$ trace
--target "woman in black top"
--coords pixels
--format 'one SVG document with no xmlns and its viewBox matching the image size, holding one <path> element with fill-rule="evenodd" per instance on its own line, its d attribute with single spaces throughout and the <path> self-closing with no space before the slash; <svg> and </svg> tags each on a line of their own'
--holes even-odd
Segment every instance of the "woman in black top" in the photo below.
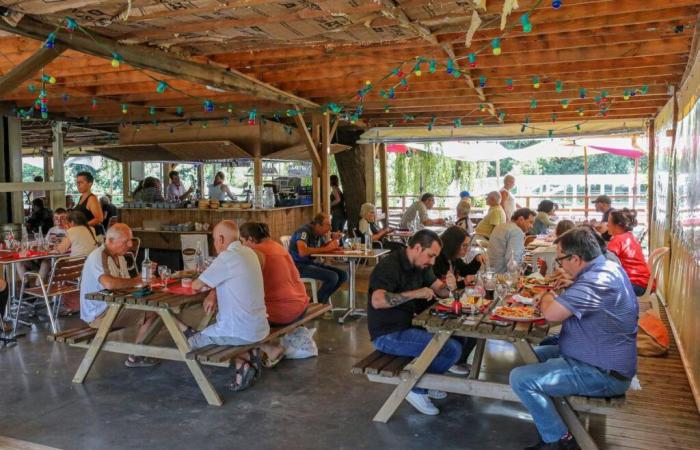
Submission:
<svg viewBox="0 0 700 450">
<path fill-rule="evenodd" d="M 483 255 L 477 255 L 470 263 L 466 263 L 463 259 L 468 252 L 471 240 L 465 229 L 458 226 L 452 226 L 443 232 L 440 237 L 443 245 L 441 252 L 436 259 L 433 269 L 435 276 L 445 280 L 451 289 L 460 289 L 465 287 L 465 281 L 470 281 L 480 268 L 483 260 Z M 454 285 L 450 286 L 454 282 Z"/>
<path fill-rule="evenodd" d="M 90 191 L 94 181 L 93 175 L 89 172 L 79 172 L 76 176 L 76 183 L 78 190 L 81 194 L 79 201 L 74 210 L 82 212 L 88 220 L 88 225 L 93 227 L 98 235 L 104 234 L 104 230 L 102 226 L 103 214 L 98 198 Z"/>
<path fill-rule="evenodd" d="M 337 175 L 330 175 L 331 197 L 331 231 L 343 231 L 347 219 L 345 202 L 343 193 L 339 187 L 339 180 Z"/>
</svg>

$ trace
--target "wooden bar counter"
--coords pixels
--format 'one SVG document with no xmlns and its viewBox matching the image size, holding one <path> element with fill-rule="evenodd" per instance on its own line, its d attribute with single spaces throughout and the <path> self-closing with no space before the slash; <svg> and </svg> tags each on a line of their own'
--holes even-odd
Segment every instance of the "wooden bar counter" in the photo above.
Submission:
<svg viewBox="0 0 700 450">
<path fill-rule="evenodd" d="M 302 205 L 267 209 L 236 209 L 232 208 L 206 209 L 123 208 L 119 209 L 119 221 L 128 224 L 134 231 L 134 236 L 140 238 L 142 248 L 147 248 L 167 250 L 181 250 L 180 235 L 185 234 L 205 234 L 205 231 L 161 231 L 160 225 L 192 223 L 210 223 L 209 235 L 214 225 L 224 219 L 233 220 L 240 225 L 248 221 L 264 222 L 269 226 L 272 239 L 278 239 L 284 235 L 290 235 L 303 224 L 310 222 L 313 215 L 313 207 L 309 205 Z"/>
</svg>

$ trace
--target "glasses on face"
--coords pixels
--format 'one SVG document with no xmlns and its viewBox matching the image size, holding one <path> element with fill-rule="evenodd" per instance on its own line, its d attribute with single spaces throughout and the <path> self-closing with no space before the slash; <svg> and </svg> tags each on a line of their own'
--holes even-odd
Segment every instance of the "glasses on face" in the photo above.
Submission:
<svg viewBox="0 0 700 450">
<path fill-rule="evenodd" d="M 569 259 L 575 255 L 572 254 L 568 254 L 561 257 L 555 258 L 555 263 L 557 266 L 561 266 L 562 265 L 562 261 Z"/>
</svg>

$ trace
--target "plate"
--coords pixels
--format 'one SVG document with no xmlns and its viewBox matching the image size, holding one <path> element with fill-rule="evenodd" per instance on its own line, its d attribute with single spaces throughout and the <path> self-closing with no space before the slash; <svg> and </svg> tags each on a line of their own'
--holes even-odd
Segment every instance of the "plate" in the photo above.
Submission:
<svg viewBox="0 0 700 450">
<path fill-rule="evenodd" d="M 494 315 L 500 318 L 516 322 L 531 322 L 541 320 L 542 318 L 532 306 L 517 306 L 513 307 L 505 306 L 499 306 L 493 312 Z"/>
<path fill-rule="evenodd" d="M 533 299 L 528 297 L 522 296 L 518 294 L 515 294 L 511 296 L 513 300 L 524 305 L 532 305 L 533 303 Z"/>
</svg>

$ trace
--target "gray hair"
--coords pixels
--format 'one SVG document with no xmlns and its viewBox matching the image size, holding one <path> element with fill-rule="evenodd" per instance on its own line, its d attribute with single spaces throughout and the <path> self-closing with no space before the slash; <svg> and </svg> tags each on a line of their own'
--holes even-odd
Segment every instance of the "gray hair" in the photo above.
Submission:
<svg viewBox="0 0 700 450">
<path fill-rule="evenodd" d="M 490 199 L 492 199 L 496 201 L 496 203 L 500 203 L 501 201 L 501 195 L 499 191 L 492 191 L 487 194 L 487 200 Z"/>
<path fill-rule="evenodd" d="M 376 206 L 371 203 L 365 203 L 361 205 L 360 214 L 360 218 L 365 218 L 365 216 L 371 212 L 376 212 Z"/>
<path fill-rule="evenodd" d="M 106 231 L 105 238 L 107 240 L 130 239 L 131 230 L 129 226 L 123 223 L 117 223 L 113 225 Z"/>
</svg>

